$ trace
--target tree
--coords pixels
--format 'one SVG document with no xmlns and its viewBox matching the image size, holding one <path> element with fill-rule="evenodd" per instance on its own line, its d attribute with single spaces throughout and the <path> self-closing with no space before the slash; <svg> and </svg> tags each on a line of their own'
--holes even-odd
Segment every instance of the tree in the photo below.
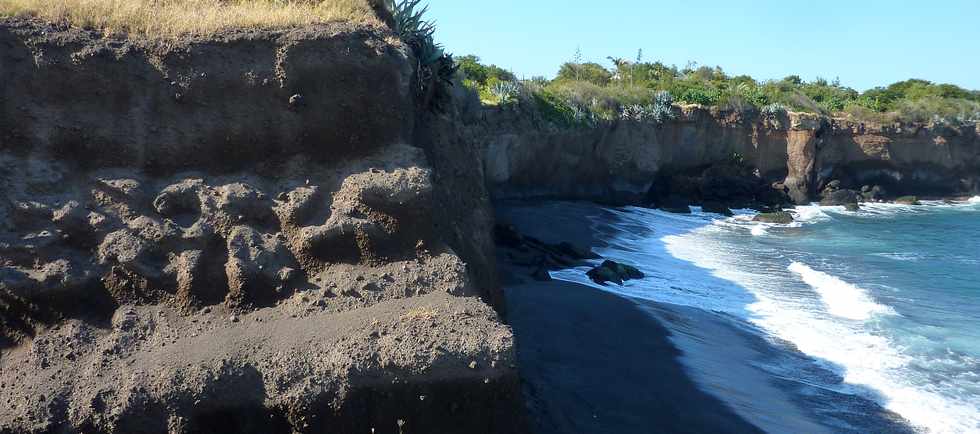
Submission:
<svg viewBox="0 0 980 434">
<path fill-rule="evenodd" d="M 613 77 L 613 74 L 597 63 L 588 62 L 579 64 L 571 63 L 566 63 L 562 65 L 558 73 L 557 80 L 563 80 L 586 81 L 597 85 L 604 86 L 610 83 Z"/>
<path fill-rule="evenodd" d="M 474 55 L 460 56 L 456 61 L 466 78 L 479 84 L 484 85 L 493 78 L 499 81 L 512 81 L 516 80 L 514 74 L 495 65 L 484 65 L 480 63 L 480 58 Z"/>
<path fill-rule="evenodd" d="M 791 75 L 784 78 L 783 81 L 786 82 L 790 83 L 797 86 L 801 85 L 803 82 L 802 78 L 798 75 Z"/>
</svg>

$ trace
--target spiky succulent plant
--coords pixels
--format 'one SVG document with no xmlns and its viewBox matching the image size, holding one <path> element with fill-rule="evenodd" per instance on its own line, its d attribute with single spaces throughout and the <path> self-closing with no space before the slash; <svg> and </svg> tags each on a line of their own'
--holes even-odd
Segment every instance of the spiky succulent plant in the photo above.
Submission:
<svg viewBox="0 0 980 434">
<path fill-rule="evenodd" d="M 448 86 L 452 86 L 452 79 L 458 68 L 453 59 L 451 54 L 447 54 L 442 46 L 434 41 L 434 35 L 436 28 L 435 23 L 424 18 L 429 6 L 420 6 L 421 0 L 383 0 L 392 18 L 392 31 L 411 48 L 418 61 L 418 69 L 419 87 L 424 91 L 428 85 L 435 81 Z"/>
<path fill-rule="evenodd" d="M 517 101 L 522 91 L 521 84 L 515 81 L 500 81 L 493 84 L 490 89 L 491 94 L 498 99 L 501 104 L 507 104 Z"/>
<path fill-rule="evenodd" d="M 661 91 L 654 95 L 653 102 L 647 105 L 633 104 L 624 105 L 620 113 L 620 119 L 641 122 L 651 122 L 662 123 L 675 117 L 673 109 L 673 97 L 668 91 Z"/>
<path fill-rule="evenodd" d="M 404 0 L 400 1 L 390 0 L 385 0 L 385 6 L 391 14 L 393 19 L 393 26 L 392 30 L 403 40 L 407 42 L 421 40 L 433 36 L 435 29 L 435 24 L 424 19 L 424 15 L 428 10 L 428 6 L 418 7 L 422 0 Z"/>
<path fill-rule="evenodd" d="M 778 117 L 786 114 L 787 110 L 786 106 L 780 103 L 773 103 L 764 106 L 760 109 L 760 113 L 764 118 L 773 120 L 778 118 Z"/>
</svg>

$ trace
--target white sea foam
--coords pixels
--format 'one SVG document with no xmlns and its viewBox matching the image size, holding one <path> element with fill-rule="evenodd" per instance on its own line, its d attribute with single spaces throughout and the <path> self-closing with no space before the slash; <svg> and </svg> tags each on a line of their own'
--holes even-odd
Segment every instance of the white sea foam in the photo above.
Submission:
<svg viewBox="0 0 980 434">
<path fill-rule="evenodd" d="M 980 204 L 980 196 L 974 196 L 968 200 L 968 203 L 973 204 Z"/>
<path fill-rule="evenodd" d="M 827 214 L 821 206 L 817 205 L 807 205 L 805 206 L 798 206 L 793 210 L 790 211 L 794 214 L 794 220 L 799 223 L 804 224 L 809 223 L 813 223 L 830 220 L 831 216 Z"/>
<path fill-rule="evenodd" d="M 664 237 L 669 253 L 712 271 L 713 275 L 736 283 L 752 293 L 757 301 L 747 307 L 750 321 L 780 339 L 793 343 L 798 350 L 819 360 L 829 362 L 828 368 L 839 371 L 845 383 L 838 388 L 840 392 L 861 394 L 869 399 L 877 400 L 888 409 L 901 415 L 925 432 L 946 434 L 980 432 L 980 410 L 975 403 L 952 397 L 934 387 L 918 385 L 910 380 L 914 375 L 913 360 L 886 338 L 866 329 L 866 320 L 876 315 L 894 315 L 894 310 L 873 301 L 865 290 L 795 261 L 788 267 L 794 274 L 777 273 L 765 263 L 742 264 L 729 247 L 717 245 L 707 231 L 699 229 L 684 235 Z M 805 294 L 786 290 L 800 284 L 792 281 L 793 276 L 800 278 L 816 292 L 825 309 Z"/>
<path fill-rule="evenodd" d="M 776 228 L 786 226 L 751 223 L 752 212 L 738 213 L 735 218 L 721 219 L 706 214 L 682 215 L 644 209 L 615 211 L 620 229 L 598 253 L 637 265 L 649 277 L 621 286 L 607 286 L 602 289 L 630 296 L 724 312 L 744 318 L 781 341 L 791 342 L 797 349 L 842 375 L 843 385 L 823 384 L 819 385 L 845 393 L 860 394 L 901 415 L 926 433 L 980 433 L 980 406 L 975 400 L 924 381 L 914 381 L 920 375 L 915 365 L 920 362 L 903 353 L 902 348 L 874 331 L 875 318 L 896 314 L 892 309 L 874 301 L 868 291 L 826 273 L 819 272 L 800 262 L 790 265 L 781 251 L 762 252 L 765 246 L 754 245 L 752 255 L 744 254 L 726 238 L 734 234 L 779 236 Z M 834 217 L 819 206 L 803 206 L 794 211 L 799 221 L 795 226 L 830 220 Z M 554 278 L 590 284 L 582 268 L 552 272 Z M 885 217 L 893 213 L 912 212 L 910 206 L 873 204 L 869 212 Z M 639 235 L 634 228 L 638 225 L 646 225 L 654 229 L 653 234 Z M 771 259 L 753 258 L 761 255 Z"/>
<path fill-rule="evenodd" d="M 815 270 L 800 262 L 794 262 L 787 268 L 792 272 L 800 276 L 806 284 L 813 288 L 818 294 L 830 313 L 839 317 L 860 321 L 867 320 L 878 314 L 895 314 L 894 310 L 887 306 L 876 303 L 872 300 L 865 290 L 831 275 Z"/>
</svg>

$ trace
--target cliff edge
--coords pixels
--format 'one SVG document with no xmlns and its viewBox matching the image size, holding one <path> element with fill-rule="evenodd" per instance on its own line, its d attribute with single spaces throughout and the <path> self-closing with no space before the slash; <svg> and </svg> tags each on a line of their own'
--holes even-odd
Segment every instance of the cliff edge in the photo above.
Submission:
<svg viewBox="0 0 980 434">
<path fill-rule="evenodd" d="M 281 31 L 230 31 L 205 39 L 154 40 L 118 37 L 11 18 L 0 25 L 0 311 L 0 432 L 210 433 L 231 432 L 521 432 L 521 397 L 513 361 L 513 336 L 488 303 L 495 295 L 490 237 L 466 237 L 465 233 L 488 233 L 493 220 L 479 173 L 458 171 L 470 148 L 450 149 L 445 139 L 415 125 L 430 115 L 421 105 L 412 51 L 381 29 L 336 23 Z"/>
<path fill-rule="evenodd" d="M 781 203 L 774 195 L 785 195 L 787 202 L 806 204 L 819 199 L 819 193 L 833 180 L 842 181 L 843 187 L 858 190 L 865 186 L 881 186 L 892 197 L 907 195 L 941 196 L 978 193 L 980 187 L 980 125 L 952 126 L 938 124 L 894 125 L 869 125 L 803 113 L 784 113 L 770 118 L 691 105 L 674 107 L 674 117 L 661 123 L 623 120 L 584 126 L 558 126 L 519 106 L 471 109 L 468 134 L 483 149 L 486 183 L 496 199 L 531 198 L 581 199 L 617 205 L 627 204 L 658 205 L 675 200 L 691 203 L 732 200 L 734 206 L 760 200 L 739 201 L 741 196 L 755 197 L 772 206 Z M 752 173 L 720 176 L 734 161 Z M 747 177 L 757 184 L 745 187 L 751 191 L 744 194 L 726 183 L 742 184 Z"/>
</svg>

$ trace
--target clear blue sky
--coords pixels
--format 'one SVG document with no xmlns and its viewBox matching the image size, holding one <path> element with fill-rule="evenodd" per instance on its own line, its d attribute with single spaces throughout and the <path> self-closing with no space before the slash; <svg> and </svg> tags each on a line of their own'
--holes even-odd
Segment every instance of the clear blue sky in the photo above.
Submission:
<svg viewBox="0 0 980 434">
<path fill-rule="evenodd" d="M 437 39 L 456 55 L 475 54 L 485 61 L 514 71 L 519 76 L 553 76 L 561 63 L 569 60 L 580 46 L 584 59 L 608 64 L 607 55 L 632 59 L 642 47 L 645 60 L 657 60 L 682 67 L 689 61 L 722 68 L 731 75 L 747 74 L 759 79 L 773 79 L 796 73 L 807 80 L 839 77 L 843 84 L 861 90 L 910 78 L 952 83 L 971 89 L 980 89 L 980 0 L 885 1 L 875 0 L 778 0 L 689 0 L 661 1 L 639 0 L 499 0 L 488 2 L 461 0 L 430 0 L 430 16 L 439 23 Z"/>
</svg>

